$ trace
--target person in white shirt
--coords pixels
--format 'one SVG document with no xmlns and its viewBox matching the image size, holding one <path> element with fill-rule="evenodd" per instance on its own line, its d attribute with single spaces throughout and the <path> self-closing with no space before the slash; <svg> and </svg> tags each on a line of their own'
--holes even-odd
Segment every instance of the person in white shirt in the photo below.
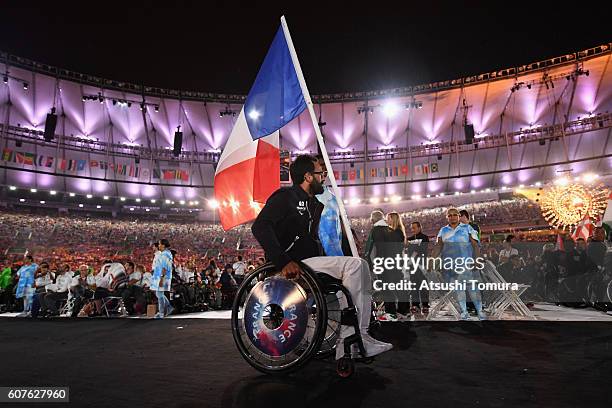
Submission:
<svg viewBox="0 0 612 408">
<path fill-rule="evenodd" d="M 246 265 L 243 259 L 240 255 L 237 257 L 237 261 L 233 264 L 234 276 L 235 279 L 237 284 L 240 285 L 244 278 L 246 270 Z"/>
<path fill-rule="evenodd" d="M 55 284 L 53 283 L 54 279 L 54 275 L 50 270 L 48 262 L 42 262 L 39 267 L 36 273 L 35 284 L 35 300 L 32 306 L 32 316 L 37 317 L 41 313 L 46 313 L 46 305 L 45 298 L 50 290 Z"/>
<path fill-rule="evenodd" d="M 149 272 L 145 272 L 145 268 L 144 265 L 138 264 L 135 269 L 141 273 L 141 279 L 138 285 L 141 289 L 140 294 L 135 305 L 135 311 L 140 314 L 145 313 L 147 304 L 150 303 L 152 294 L 149 289 L 151 284 L 152 274 Z"/>
<path fill-rule="evenodd" d="M 62 273 L 57 276 L 56 279 L 55 286 L 47 288 L 52 292 L 45 295 L 45 306 L 52 315 L 58 312 L 58 305 L 60 301 L 67 299 L 69 290 L 72 284 L 72 280 L 74 275 L 70 270 L 70 266 L 66 264 L 61 269 Z"/>
<path fill-rule="evenodd" d="M 499 253 L 499 263 L 500 265 L 504 263 L 509 261 L 512 255 L 519 255 L 518 250 L 511 245 L 513 238 L 514 240 L 514 235 L 508 235 L 503 243 L 503 249 Z"/>
</svg>

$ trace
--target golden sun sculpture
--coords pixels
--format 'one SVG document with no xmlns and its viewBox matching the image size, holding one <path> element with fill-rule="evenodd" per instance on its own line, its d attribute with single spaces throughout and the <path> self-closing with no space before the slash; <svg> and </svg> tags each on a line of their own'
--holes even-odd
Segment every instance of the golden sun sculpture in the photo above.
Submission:
<svg viewBox="0 0 612 408">
<path fill-rule="evenodd" d="M 543 216 L 551 226 L 560 229 L 571 228 L 575 226 L 586 217 L 590 217 L 593 221 L 600 217 L 606 210 L 609 191 L 603 184 L 595 187 L 586 186 L 581 184 L 570 184 L 565 186 L 555 186 L 545 191 L 540 204 Z"/>
</svg>

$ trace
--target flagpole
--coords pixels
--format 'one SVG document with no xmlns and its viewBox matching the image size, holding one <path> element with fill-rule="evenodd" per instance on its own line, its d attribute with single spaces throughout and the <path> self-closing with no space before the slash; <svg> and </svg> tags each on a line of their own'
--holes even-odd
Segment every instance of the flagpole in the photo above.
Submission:
<svg viewBox="0 0 612 408">
<path fill-rule="evenodd" d="M 301 87 L 312 122 L 320 149 L 327 169 L 328 169 L 328 175 L 332 184 L 332 188 L 337 200 L 342 221 L 350 247 L 352 255 L 355 257 L 359 256 L 343 201 L 340 197 L 339 190 L 331 165 L 320 129 L 318 125 L 318 122 L 311 99 L 295 49 L 293 45 L 287 24 L 284 16 L 281 16 L 281 23 L 295 70 Z"/>
</svg>

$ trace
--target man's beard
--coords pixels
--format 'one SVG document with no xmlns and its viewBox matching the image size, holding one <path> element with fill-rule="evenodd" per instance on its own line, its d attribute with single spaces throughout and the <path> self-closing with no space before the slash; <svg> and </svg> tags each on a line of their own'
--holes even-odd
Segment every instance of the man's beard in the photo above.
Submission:
<svg viewBox="0 0 612 408">
<path fill-rule="evenodd" d="M 322 183 L 317 180 L 314 178 L 310 185 L 311 193 L 314 195 L 322 194 L 324 192 L 324 188 Z"/>
</svg>

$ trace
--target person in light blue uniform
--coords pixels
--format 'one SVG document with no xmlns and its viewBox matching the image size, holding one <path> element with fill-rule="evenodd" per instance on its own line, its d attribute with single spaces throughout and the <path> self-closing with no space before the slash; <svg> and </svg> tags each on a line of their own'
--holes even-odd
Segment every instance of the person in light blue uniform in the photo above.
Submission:
<svg viewBox="0 0 612 408">
<path fill-rule="evenodd" d="M 162 318 L 172 313 L 173 310 L 168 299 L 165 294 L 166 291 L 170 291 L 171 287 L 173 261 L 173 257 L 169 248 L 170 245 L 167 239 L 161 239 L 157 245 L 157 250 L 154 257 L 153 266 L 153 275 L 151 280 L 150 289 L 155 292 L 158 300 L 158 312 L 155 316 L 155 318 Z"/>
<path fill-rule="evenodd" d="M 479 251 L 479 238 L 478 233 L 473 227 L 468 224 L 460 223 L 460 215 L 458 210 L 454 208 L 450 208 L 447 212 L 447 217 L 449 224 L 441 228 L 437 236 L 437 240 L 438 244 L 441 248 L 441 255 L 443 262 L 448 259 L 453 259 L 453 265 L 465 265 L 465 260 L 469 258 L 474 260 L 480 256 Z M 481 320 L 485 320 L 486 316 L 483 311 L 480 290 L 471 288 L 470 280 L 479 280 L 479 271 L 463 266 L 460 268 L 456 266 L 453 270 L 444 270 L 445 279 L 449 282 L 460 281 L 465 281 L 467 286 L 467 290 Z M 469 315 L 467 311 L 465 290 L 456 290 L 457 300 L 460 306 L 461 316 L 463 320 L 469 319 Z"/>
<path fill-rule="evenodd" d="M 25 259 L 25 263 L 17 272 L 19 279 L 16 291 L 16 298 L 23 298 L 24 306 L 23 312 L 17 316 L 22 317 L 30 316 L 34 291 L 35 273 L 38 268 L 37 264 L 33 262 L 33 257 L 30 255 L 26 255 Z"/>
</svg>

